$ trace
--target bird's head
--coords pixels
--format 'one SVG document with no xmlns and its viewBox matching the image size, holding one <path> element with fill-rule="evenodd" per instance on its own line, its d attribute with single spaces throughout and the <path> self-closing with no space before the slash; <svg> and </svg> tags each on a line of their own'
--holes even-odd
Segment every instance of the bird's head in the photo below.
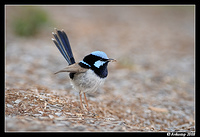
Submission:
<svg viewBox="0 0 200 137">
<path fill-rule="evenodd" d="M 109 62 L 113 62 L 117 60 L 112 59 L 107 57 L 106 53 L 105 53 L 102 51 L 95 51 L 91 53 L 90 54 L 85 56 L 83 60 L 78 63 L 82 66 L 82 67 L 87 68 L 94 70 L 95 73 L 101 77 L 106 77 L 107 75 L 107 66 Z"/>
</svg>

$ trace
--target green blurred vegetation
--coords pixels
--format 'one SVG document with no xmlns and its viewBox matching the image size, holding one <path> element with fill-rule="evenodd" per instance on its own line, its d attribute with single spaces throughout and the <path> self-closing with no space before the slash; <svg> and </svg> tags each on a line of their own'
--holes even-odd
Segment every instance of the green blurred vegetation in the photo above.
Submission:
<svg viewBox="0 0 200 137">
<path fill-rule="evenodd" d="M 33 7 L 24 7 L 21 11 L 19 16 L 15 17 L 13 20 L 12 27 L 16 35 L 20 36 L 24 36 L 27 37 L 36 35 L 42 27 L 43 26 L 50 21 L 47 13 L 43 10 L 39 8 Z"/>
</svg>

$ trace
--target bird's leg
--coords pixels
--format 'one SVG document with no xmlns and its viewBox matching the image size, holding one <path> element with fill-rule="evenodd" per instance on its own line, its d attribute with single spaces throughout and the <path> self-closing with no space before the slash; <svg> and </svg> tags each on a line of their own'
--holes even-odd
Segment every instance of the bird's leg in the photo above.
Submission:
<svg viewBox="0 0 200 137">
<path fill-rule="evenodd" d="M 87 99 L 85 94 L 84 92 L 84 96 L 87 107 L 88 112 L 89 110 Z"/>
<path fill-rule="evenodd" d="M 80 90 L 79 94 L 80 98 L 80 104 L 82 111 L 83 109 L 82 98 L 82 94 Z"/>
</svg>

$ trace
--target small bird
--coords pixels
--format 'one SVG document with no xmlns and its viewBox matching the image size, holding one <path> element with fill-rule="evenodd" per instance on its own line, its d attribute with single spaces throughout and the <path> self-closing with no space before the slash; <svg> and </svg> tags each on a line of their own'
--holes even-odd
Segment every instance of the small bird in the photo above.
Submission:
<svg viewBox="0 0 200 137">
<path fill-rule="evenodd" d="M 72 85 L 75 90 L 79 91 L 81 109 L 83 110 L 82 97 L 82 92 L 84 95 L 87 110 L 89 111 L 89 109 L 85 93 L 90 92 L 95 92 L 104 82 L 108 74 L 108 72 L 107 67 L 109 62 L 113 62 L 117 60 L 109 58 L 108 58 L 106 54 L 102 51 L 95 51 L 84 57 L 83 60 L 77 63 L 75 61 L 72 51 L 69 41 L 69 40 L 64 30 L 60 31 L 60 30 L 55 29 L 55 34 L 53 31 L 52 33 L 54 37 L 52 39 L 56 46 L 59 50 L 68 63 L 67 67 L 55 73 L 56 74 L 62 72 L 69 72 L 69 74 L 70 80 Z"/>
</svg>

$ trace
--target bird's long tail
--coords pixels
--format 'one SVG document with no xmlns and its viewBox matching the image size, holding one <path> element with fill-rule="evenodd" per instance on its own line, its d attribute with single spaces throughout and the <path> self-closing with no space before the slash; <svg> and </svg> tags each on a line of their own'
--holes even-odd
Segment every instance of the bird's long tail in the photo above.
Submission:
<svg viewBox="0 0 200 137">
<path fill-rule="evenodd" d="M 51 39 L 53 40 L 53 41 L 59 50 L 60 52 L 66 60 L 68 63 L 70 65 L 75 63 L 75 59 L 74 59 L 72 51 L 70 45 L 68 38 L 66 34 L 62 29 L 62 31 L 55 29 L 56 33 L 52 32 L 53 36 L 55 37 Z"/>
</svg>

